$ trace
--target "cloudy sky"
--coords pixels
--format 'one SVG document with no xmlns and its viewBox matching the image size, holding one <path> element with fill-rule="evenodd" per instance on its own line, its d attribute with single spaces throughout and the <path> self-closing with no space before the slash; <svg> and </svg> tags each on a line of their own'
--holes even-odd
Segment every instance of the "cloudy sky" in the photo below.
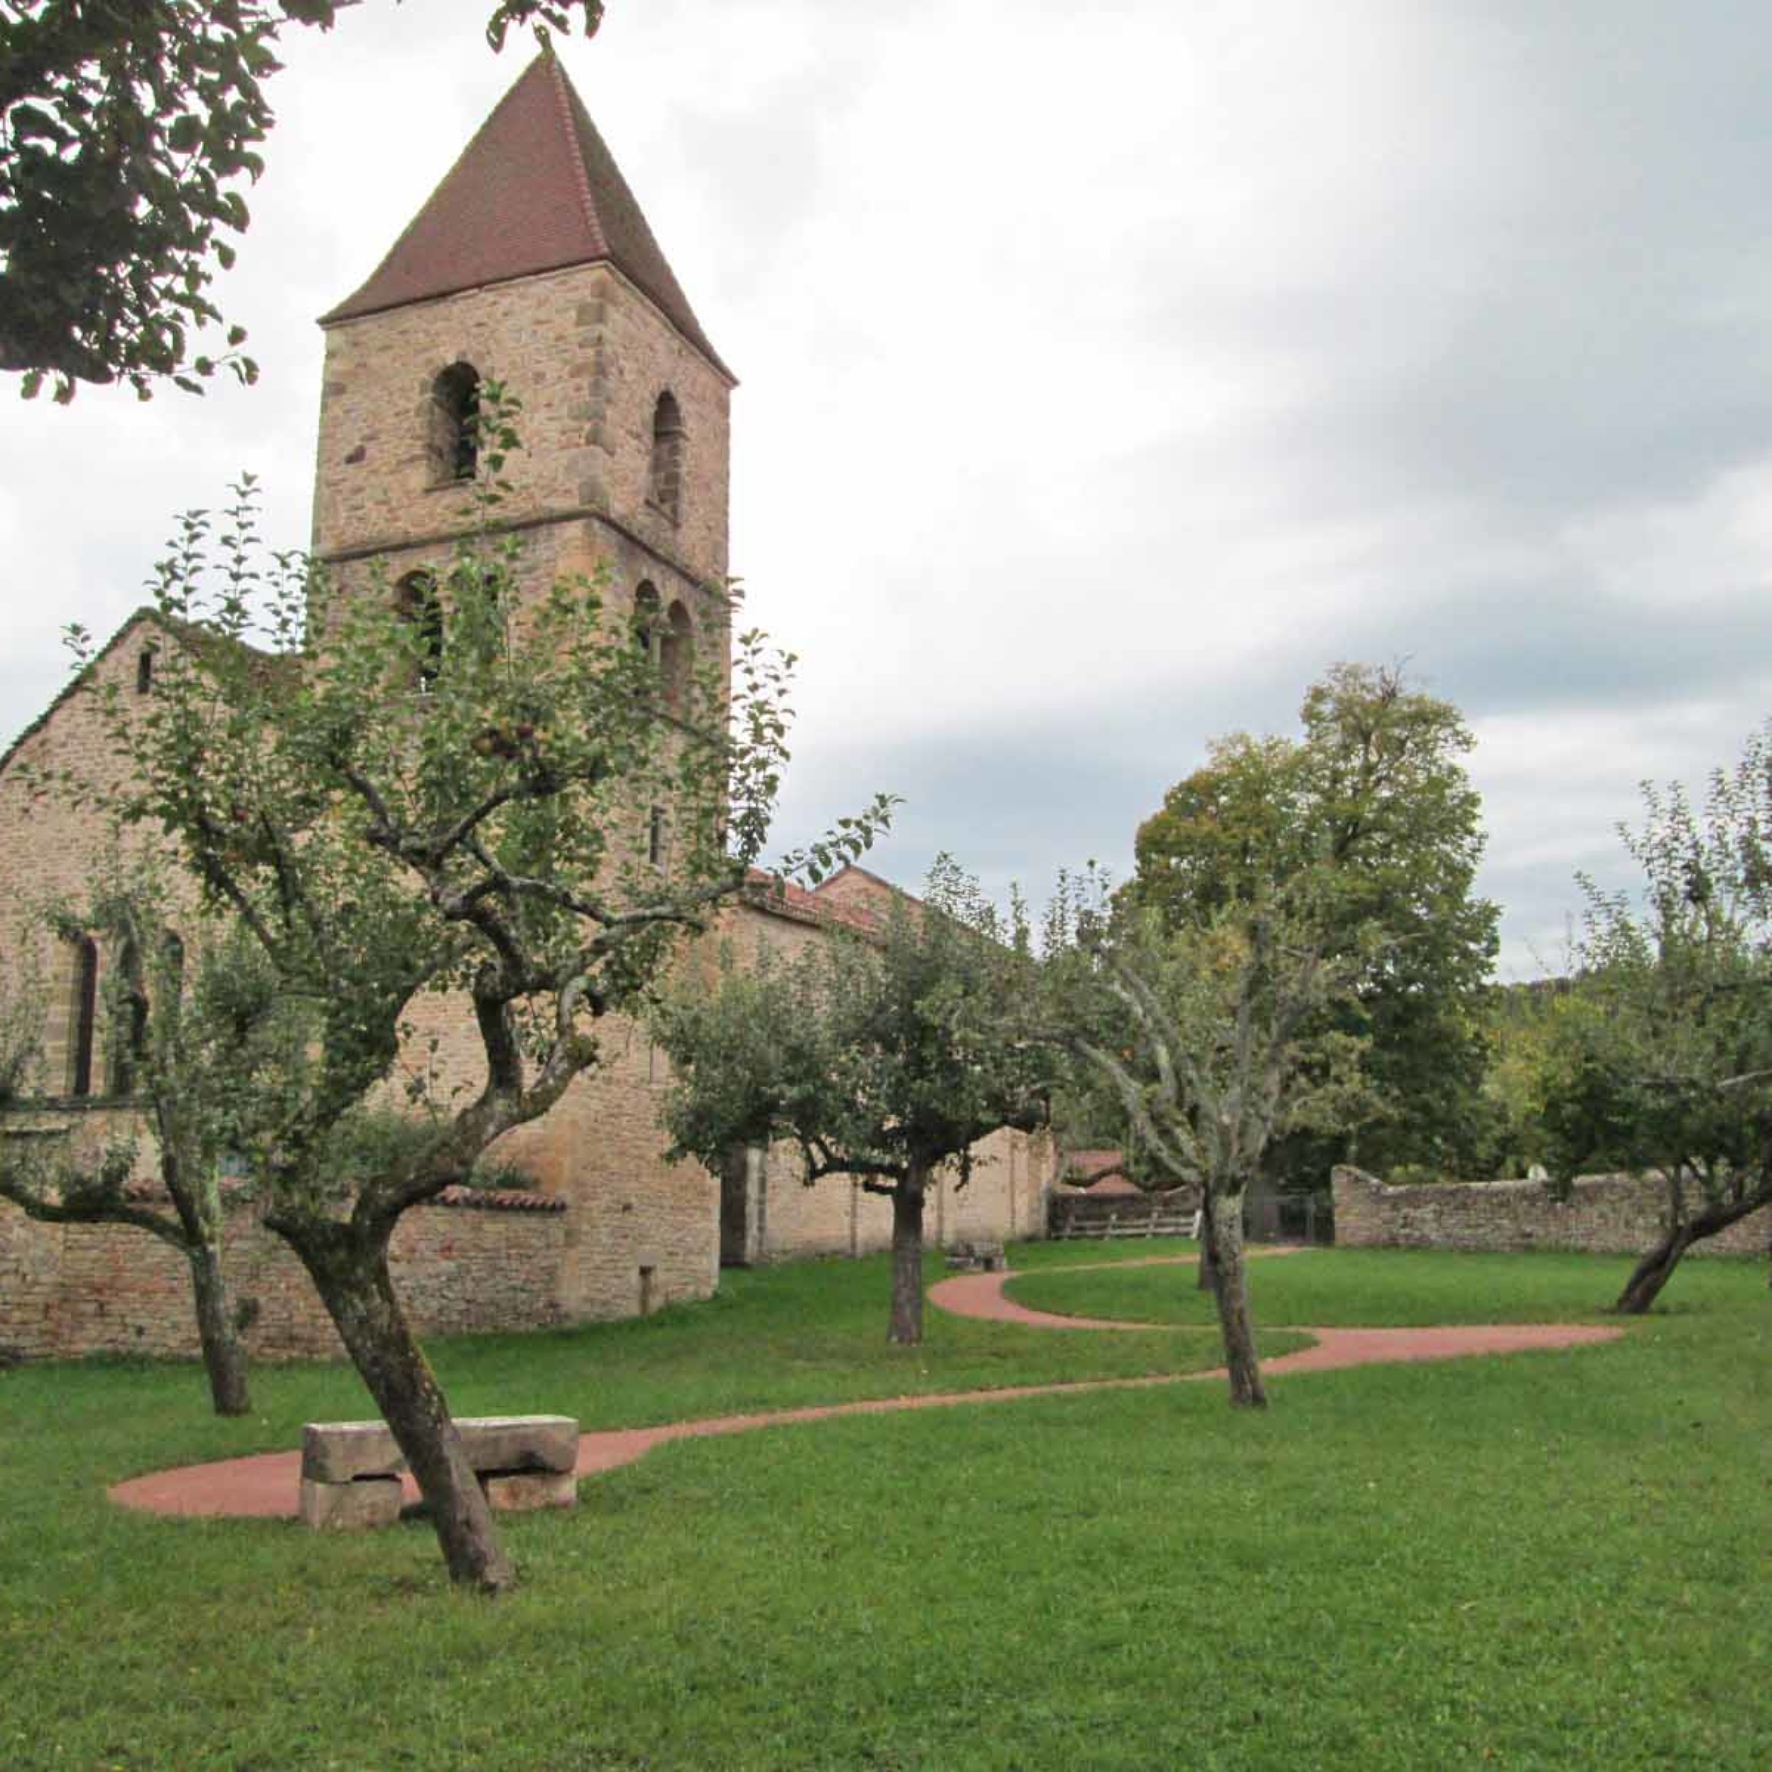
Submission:
<svg viewBox="0 0 1772 1772">
<path fill-rule="evenodd" d="M 784 841 L 885 788 L 908 802 L 875 867 L 909 883 L 944 846 L 998 887 L 1095 856 L 1124 873 L 1135 827 L 1220 732 L 1290 729 L 1302 689 L 1335 659 L 1400 661 L 1470 718 L 1491 843 L 1483 888 L 1505 906 L 1503 977 L 1560 965 L 1576 868 L 1622 880 L 1614 822 L 1633 813 L 1641 777 L 1699 779 L 1772 710 L 1772 12 L 1750 0 L 1344 0 L 897 1 L 611 0 L 602 34 L 562 53 L 712 338 L 736 372 L 733 555 L 759 621 L 803 657 L 796 765 Z M 63 680 L 62 624 L 108 631 L 134 603 L 174 511 L 214 501 L 241 467 L 264 478 L 276 537 L 306 540 L 323 311 L 361 282 L 527 58 L 521 42 L 494 58 L 479 35 L 488 0 L 368 0 L 330 37 L 292 40 L 251 234 L 221 301 L 251 332 L 263 382 L 197 399 L 83 390 L 71 411 L 0 401 L 0 743 L 35 714 Z"/>
</svg>

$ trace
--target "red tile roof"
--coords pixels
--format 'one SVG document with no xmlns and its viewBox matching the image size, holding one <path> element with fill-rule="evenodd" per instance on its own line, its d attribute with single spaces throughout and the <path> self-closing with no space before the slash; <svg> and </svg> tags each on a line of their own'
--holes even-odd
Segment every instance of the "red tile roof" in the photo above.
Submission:
<svg viewBox="0 0 1772 1772">
<path fill-rule="evenodd" d="M 427 1204 L 446 1208 L 500 1212 L 559 1213 L 568 1210 L 567 1203 L 560 1198 L 531 1190 L 486 1188 L 453 1184 L 445 1188 Z M 135 1204 L 158 1205 L 168 1202 L 170 1198 L 163 1184 L 154 1178 L 138 1177 L 125 1182 L 123 1193 L 127 1200 Z M 218 1190 L 225 1199 L 243 1191 L 248 1184 L 241 1177 L 223 1176 L 218 1179 Z"/>
<path fill-rule="evenodd" d="M 883 878 L 850 862 L 812 888 L 812 894 L 826 914 L 859 928 L 883 932 L 891 918 L 894 901 L 900 899 L 912 906 L 919 906 L 921 901 Z"/>
<path fill-rule="evenodd" d="M 866 934 L 876 934 L 885 927 L 885 913 L 866 899 L 860 901 L 823 895 L 823 887 L 808 890 L 787 879 L 758 868 L 749 869 L 745 901 L 756 908 L 804 922 L 840 924 Z M 889 893 L 892 889 L 884 882 L 879 882 Z"/>
<path fill-rule="evenodd" d="M 325 325 L 440 296 L 560 268 L 598 262 L 610 262 L 638 286 L 722 374 L 732 379 L 701 327 L 618 167 L 556 58 L 544 50 L 509 90 L 375 272 L 354 294 L 321 318 Z"/>
<path fill-rule="evenodd" d="M 1078 1175 L 1108 1175 L 1119 1171 L 1123 1160 L 1123 1151 L 1114 1148 L 1072 1150 L 1064 1154 L 1060 1171 L 1064 1176 Z"/>
<path fill-rule="evenodd" d="M 1067 1193 L 1100 1197 L 1105 1196 L 1140 1195 L 1145 1191 L 1125 1175 L 1123 1168 L 1123 1152 L 1116 1148 L 1074 1150 L 1064 1154 L 1060 1164 L 1060 1182 Z"/>
<path fill-rule="evenodd" d="M 496 1189 L 457 1185 L 446 1188 L 429 1203 L 446 1208 L 500 1212 L 562 1213 L 568 1210 L 567 1202 L 560 1198 L 530 1190 Z"/>
</svg>

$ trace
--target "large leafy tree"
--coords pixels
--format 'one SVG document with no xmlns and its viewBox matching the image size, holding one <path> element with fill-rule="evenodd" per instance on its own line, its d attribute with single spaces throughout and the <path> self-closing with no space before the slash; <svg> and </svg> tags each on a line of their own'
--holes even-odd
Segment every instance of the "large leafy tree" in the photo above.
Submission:
<svg viewBox="0 0 1772 1772">
<path fill-rule="evenodd" d="M 520 540 L 483 530 L 460 546 L 419 620 L 379 580 L 340 590 L 299 558 L 262 556 L 247 499 L 218 525 L 192 515 L 158 574 L 154 598 L 171 640 L 145 715 L 121 695 L 108 700 L 114 746 L 130 767 L 114 810 L 171 836 L 212 913 L 231 920 L 253 944 L 304 1034 L 235 1091 L 232 1128 L 270 1225 L 298 1255 L 423 1492 L 452 1578 L 495 1591 L 514 1579 L 479 1486 L 389 1276 L 388 1243 L 403 1213 L 472 1176 L 477 1158 L 504 1132 L 544 1115 L 602 1056 L 596 1029 L 604 1016 L 638 1009 L 683 934 L 743 886 L 764 842 L 784 760 L 786 664 L 753 632 L 738 638 L 730 693 L 714 667 L 669 705 L 651 657 L 610 626 L 596 585 L 568 580 L 526 595 Z M 443 995 L 477 1035 L 477 1062 L 466 1072 L 431 1062 L 414 1028 L 424 999 Z M 510 428 L 498 389 L 488 388 L 482 418 L 483 497 L 492 499 Z M 826 853 L 858 853 L 884 814 L 882 806 L 847 824 Z M 669 808 L 669 848 L 649 843 L 649 808 Z"/>
<path fill-rule="evenodd" d="M 1249 903 L 1305 870 L 1320 870 L 1325 953 L 1365 953 L 1355 995 L 1337 1013 L 1340 1027 L 1369 1040 L 1366 1068 L 1375 1090 L 1367 1124 L 1287 1141 L 1284 1166 L 1325 1171 L 1332 1161 L 1356 1159 L 1379 1171 L 1410 1163 L 1459 1174 L 1480 1160 L 1484 1127 L 1485 992 L 1497 941 L 1498 909 L 1473 891 L 1484 842 L 1479 801 L 1461 760 L 1474 742 L 1456 708 L 1415 688 L 1395 669 L 1341 663 L 1305 694 L 1298 738 L 1234 734 L 1213 744 L 1207 764 L 1177 783 L 1136 836 L 1136 873 L 1124 890 L 1172 930 L 1204 926 L 1225 907 Z M 1376 926 L 1388 939 L 1374 946 L 1367 935 Z"/>
<path fill-rule="evenodd" d="M 98 939 L 117 962 L 105 971 L 106 1060 L 115 1092 L 143 1103 L 145 1125 L 124 1128 L 96 1147 L 68 1137 L 12 1139 L 0 1146 L 0 1195 L 43 1223 L 133 1226 L 179 1251 L 189 1266 L 199 1342 L 216 1413 L 241 1416 L 251 1409 L 246 1355 L 225 1275 L 221 1162 L 231 1142 L 234 1097 L 299 1025 L 278 1015 L 274 975 L 251 945 L 185 918 L 176 932 L 164 920 L 171 894 L 165 875 L 143 856 L 127 865 L 117 860 L 111 881 L 86 906 L 61 908 L 47 918 L 58 939 Z M 0 1112 L 29 1107 L 41 1094 L 40 1020 L 22 991 L 0 1017 Z M 145 1145 L 163 1200 L 137 1187 Z"/>
<path fill-rule="evenodd" d="M 1049 915 L 1047 997 L 1060 1041 L 1112 1089 L 1149 1160 L 1174 1183 L 1197 1189 L 1203 1205 L 1203 1260 L 1214 1293 L 1234 1406 L 1266 1406 L 1256 1349 L 1243 1248 L 1243 1200 L 1276 1142 L 1294 1132 L 1338 1123 L 1363 1110 L 1362 1041 L 1336 1026 L 1383 934 L 1370 924 L 1351 931 L 1339 915 L 1339 865 L 1330 857 L 1301 853 L 1291 866 L 1276 866 L 1205 915 L 1167 923 L 1157 911 L 1123 896 L 1111 908 L 1097 881 L 1064 882 Z"/>
<path fill-rule="evenodd" d="M 281 33 L 292 25 L 328 28 L 353 0 L 0 0 L 0 369 L 22 372 L 27 397 L 50 380 L 58 400 L 68 400 L 79 383 L 127 380 L 145 398 L 163 377 L 195 392 L 223 363 L 249 381 L 256 366 L 239 352 L 245 329 L 228 325 L 209 292 L 217 272 L 228 269 L 250 218 L 241 187 L 257 179 L 274 116 L 266 93 Z M 602 0 L 498 0 L 486 28 L 495 49 L 513 24 L 596 31 Z M 193 354 L 193 332 L 208 325 L 223 330 L 223 355 Z"/>
<path fill-rule="evenodd" d="M 1712 775 L 1701 808 L 1679 787 L 1644 786 L 1645 816 L 1640 828 L 1620 833 L 1645 878 L 1640 894 L 1605 894 L 1586 881 L 1588 905 L 1574 984 L 1542 1050 L 1541 1093 L 1555 1173 L 1566 1179 L 1585 1167 L 1625 1167 L 1659 1174 L 1667 1191 L 1663 1231 L 1637 1264 L 1613 1307 L 1630 1315 L 1648 1310 L 1691 1245 L 1718 1234 L 1772 1201 L 1772 726 L 1751 738 L 1738 765 Z"/>
<path fill-rule="evenodd" d="M 949 857 L 933 866 L 920 901 L 897 895 L 882 931 L 870 936 L 833 926 L 790 960 L 761 947 L 753 956 L 724 950 L 716 976 L 704 985 L 688 978 L 654 1018 L 655 1035 L 678 1071 L 666 1112 L 676 1152 L 718 1169 L 742 1144 L 790 1141 L 800 1150 L 808 1186 L 832 1174 L 850 1176 L 894 1204 L 889 1340 L 911 1346 L 922 1341 L 924 1207 L 928 1190 L 942 1166 L 953 1163 L 964 1186 L 978 1142 L 1004 1126 L 1030 1130 L 1044 1122 L 1050 1063 L 1033 1036 L 1034 961 L 1019 904 L 1005 917 Z"/>
</svg>

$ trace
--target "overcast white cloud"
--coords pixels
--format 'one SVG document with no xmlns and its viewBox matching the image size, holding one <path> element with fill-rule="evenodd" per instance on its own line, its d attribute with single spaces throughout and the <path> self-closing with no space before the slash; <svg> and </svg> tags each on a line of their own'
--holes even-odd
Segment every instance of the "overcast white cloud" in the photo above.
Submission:
<svg viewBox="0 0 1772 1772">
<path fill-rule="evenodd" d="M 1772 710 L 1772 209 L 1772 14 L 1726 0 L 1291 4 L 911 0 L 887 10 L 788 0 L 613 0 L 602 35 L 563 53 L 710 334 L 737 371 L 733 552 L 759 619 L 805 659 L 786 838 L 886 787 L 909 802 L 877 865 L 908 882 L 945 846 L 999 885 L 1095 855 L 1124 871 L 1135 825 L 1224 729 L 1287 727 L 1304 686 L 1335 658 L 1402 658 L 1471 718 L 1492 840 L 1484 886 L 1507 907 L 1505 971 L 1558 963 L 1576 867 L 1619 876 L 1612 821 L 1631 815 L 1640 776 L 1699 776 Z M 265 478 L 277 535 L 305 538 L 320 344 L 311 319 L 362 280 L 522 64 L 482 44 L 483 0 L 369 1 L 329 39 L 297 40 L 274 90 L 281 120 L 227 309 L 251 327 L 263 384 L 195 399 L 82 392 L 72 411 L 2 405 L 0 731 L 21 727 L 60 685 L 62 623 L 108 629 L 132 604 L 174 510 L 215 499 L 240 466 Z"/>
</svg>

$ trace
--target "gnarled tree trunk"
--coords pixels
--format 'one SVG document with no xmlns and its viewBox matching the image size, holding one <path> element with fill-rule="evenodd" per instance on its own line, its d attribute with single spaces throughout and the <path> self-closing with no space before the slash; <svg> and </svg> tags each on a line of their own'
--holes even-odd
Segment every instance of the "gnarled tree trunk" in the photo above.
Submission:
<svg viewBox="0 0 1772 1772">
<path fill-rule="evenodd" d="M 1202 1192 L 1200 1219 L 1200 1248 L 1197 1266 L 1197 1290 L 1215 1291 L 1216 1286 L 1211 1219 L 1204 1192 Z"/>
<path fill-rule="evenodd" d="M 201 1350 L 216 1414 L 237 1417 L 251 1412 L 246 1351 L 231 1314 L 229 1295 L 222 1267 L 220 1248 L 213 1243 L 202 1242 L 188 1245 L 185 1250 L 191 1267 L 195 1313 Z"/>
<path fill-rule="evenodd" d="M 120 1198 L 66 1202 L 63 1182 L 50 1184 L 12 1168 L 0 1172 L 0 1197 L 18 1206 L 32 1221 L 53 1224 L 130 1226 L 147 1233 L 185 1257 L 191 1270 L 196 1328 L 215 1413 L 228 1417 L 250 1413 L 246 1352 L 231 1315 L 222 1262 L 219 1215 L 205 1216 L 200 1206 L 176 1188 L 176 1170 L 169 1173 L 166 1184 L 177 1208 L 177 1217 Z"/>
<path fill-rule="evenodd" d="M 1209 1191 L 1208 1204 L 1215 1301 L 1220 1324 L 1233 1406 L 1266 1408 L 1267 1399 L 1259 1368 L 1250 1313 L 1242 1225 L 1242 1193 Z"/>
<path fill-rule="evenodd" d="M 514 1571 L 498 1539 L 486 1497 L 465 1454 L 442 1393 L 393 1290 L 387 1260 L 387 1239 L 346 1222 L 277 1227 L 306 1266 L 351 1358 L 406 1459 L 426 1503 L 452 1580 L 493 1594 L 514 1586 Z"/>
<path fill-rule="evenodd" d="M 913 1164 L 910 1173 L 893 1189 L 892 1281 L 889 1342 L 900 1345 L 919 1345 L 922 1339 L 923 1289 L 922 1275 L 923 1221 L 927 1167 Z"/>
<path fill-rule="evenodd" d="M 1691 1245 L 1719 1233 L 1761 1207 L 1772 1202 L 1772 1182 L 1768 1182 L 1733 1201 L 1709 1204 L 1689 1219 L 1681 1215 L 1677 1198 L 1672 1215 L 1674 1221 L 1657 1244 L 1641 1257 L 1612 1308 L 1615 1314 L 1635 1315 L 1647 1313 Z"/>
</svg>

